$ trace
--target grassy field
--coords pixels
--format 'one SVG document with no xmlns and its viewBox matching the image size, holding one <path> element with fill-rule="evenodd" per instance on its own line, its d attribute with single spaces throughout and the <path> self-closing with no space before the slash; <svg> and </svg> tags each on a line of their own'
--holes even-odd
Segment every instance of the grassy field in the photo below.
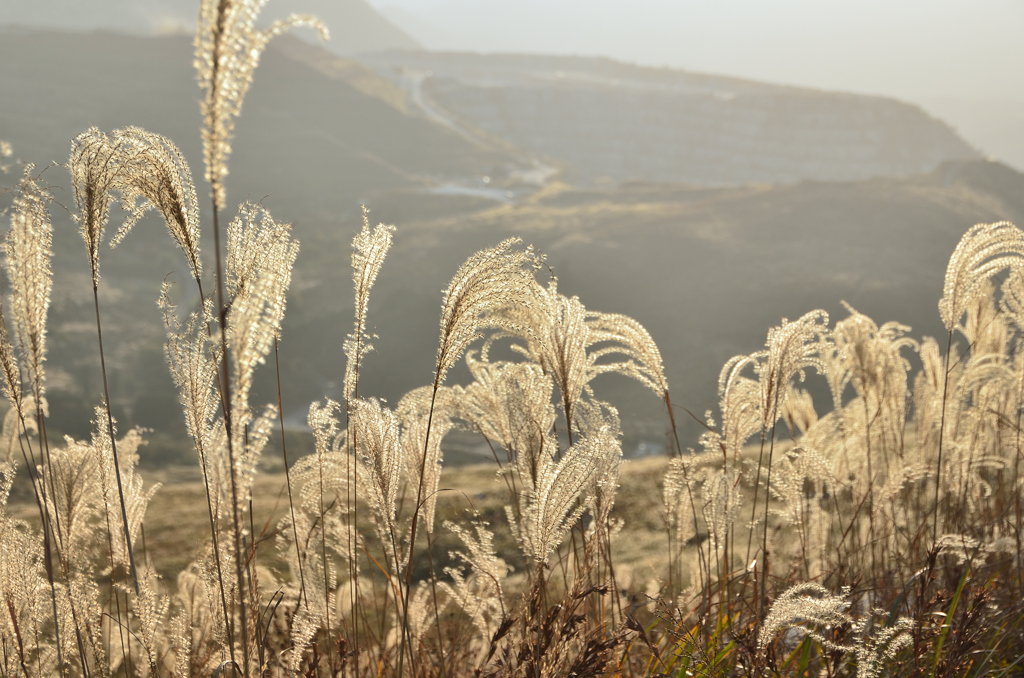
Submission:
<svg viewBox="0 0 1024 678">
<path fill-rule="evenodd" d="M 76 286 L 92 293 L 92 317 L 75 325 L 74 360 L 95 350 L 99 363 L 90 433 L 62 439 L 48 406 L 47 375 L 67 381 L 57 358 L 47 353 L 53 283 L 53 189 L 27 164 L 22 169 L 2 246 L 7 287 L 0 322 L 0 385 L 10 405 L 2 429 L 7 451 L 0 474 L 0 676 L 400 676 L 588 677 L 601 676 L 1005 676 L 1021 674 L 1024 637 L 1024 232 L 1007 221 L 977 224 L 961 236 L 950 257 L 939 295 L 939 341 L 893 321 L 880 324 L 845 302 L 839 315 L 808 309 L 767 328 L 766 340 L 725 360 L 703 416 L 676 404 L 659 346 L 641 322 L 624 313 L 595 310 L 584 293 L 566 294 L 544 254 L 515 237 L 490 243 L 464 259 L 433 303 L 439 330 L 426 383 L 389 402 L 372 396 L 360 378 L 376 333 L 371 292 L 397 235 L 394 227 L 365 220 L 351 243 L 353 322 L 348 333 L 309 333 L 307 341 L 329 342 L 343 378 L 310 404 L 302 427 L 285 421 L 281 382 L 306 377 L 283 370 L 278 349 L 299 246 L 291 226 L 250 201 L 231 211 L 226 187 L 235 121 L 266 42 L 293 25 L 322 26 L 303 15 L 259 30 L 254 0 L 203 0 L 195 41 L 214 252 L 203 257 L 199 200 L 188 162 L 171 139 L 139 128 L 87 129 L 74 138 L 67 165 L 85 261 Z M 163 349 L 173 384 L 160 401 L 187 424 L 181 442 L 153 434 L 159 447 L 192 445 L 194 466 L 150 468 L 140 462 L 149 430 L 118 426 L 109 405 L 120 384 L 104 368 L 120 357 L 103 338 L 130 331 L 106 310 L 119 300 L 100 275 L 102 243 L 122 241 L 150 209 L 165 223 L 185 281 L 162 284 Z M 666 442 L 664 456 L 633 461 L 624 452 L 625 412 L 604 398 L 609 373 L 632 383 L 663 412 L 653 430 Z M 543 201 L 594 222 L 639 214 L 659 220 L 668 210 L 640 189 L 638 209 L 617 211 L 601 198 L 554 185 L 530 202 L 477 215 L 482 221 L 517 222 Z M 803 288 L 817 283 L 778 260 L 778 270 Z M 105 231 L 113 210 L 126 220 L 112 238 Z M 679 436 L 683 415 L 692 418 L 699 434 Z M 616 269 L 593 261 L 609 286 Z M 256 390 L 257 373 L 277 388 Z M 697 229 L 703 239 L 729 233 Z"/>
<path fill-rule="evenodd" d="M 210 529 L 205 490 L 199 469 L 191 465 L 145 471 L 146 484 L 159 483 L 160 487 L 150 501 L 145 524 L 145 545 L 140 547 L 140 555 L 168 584 L 208 547 Z M 667 552 L 660 484 L 668 464 L 668 458 L 649 458 L 627 462 L 623 467 L 620 494 L 614 514 L 629 524 L 612 547 L 621 586 L 640 592 L 660 589 L 659 577 L 666 570 Z M 440 519 L 457 520 L 468 511 L 476 511 L 497 526 L 499 553 L 511 562 L 516 559 L 514 538 L 504 526 L 504 506 L 509 503 L 509 491 L 497 471 L 497 464 L 491 463 L 448 467 L 442 475 L 438 511 Z M 274 548 L 273 535 L 279 530 L 278 523 L 289 514 L 286 479 L 277 464 L 266 464 L 273 470 L 259 475 L 252 489 L 252 517 L 256 535 L 264 535 L 259 547 L 263 563 L 279 570 L 283 565 Z M 38 518 L 26 477 L 7 504 L 10 514 L 37 526 Z M 443 539 L 436 544 L 437 557 L 446 559 L 448 547 L 457 547 L 457 540 Z M 372 530 L 368 518 L 362 529 Z"/>
</svg>

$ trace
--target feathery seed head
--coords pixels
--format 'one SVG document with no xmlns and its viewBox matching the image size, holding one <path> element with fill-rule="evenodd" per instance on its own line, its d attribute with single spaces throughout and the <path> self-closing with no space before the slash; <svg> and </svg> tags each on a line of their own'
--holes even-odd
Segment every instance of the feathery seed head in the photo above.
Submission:
<svg viewBox="0 0 1024 678">
<path fill-rule="evenodd" d="M 796 388 L 790 383 L 787 387 L 787 393 L 783 409 L 783 418 L 786 422 L 793 436 L 802 435 L 816 423 L 818 417 L 810 393 L 805 390 Z"/>
<path fill-rule="evenodd" d="M 228 173 L 227 160 L 231 150 L 230 143 L 234 128 L 234 119 L 238 116 L 260 58 L 270 40 L 296 26 L 309 26 L 317 29 L 324 40 L 329 39 L 326 27 L 316 17 L 293 14 L 283 21 L 275 21 L 266 29 L 257 29 L 254 24 L 266 0 L 201 0 L 194 45 L 195 51 L 194 64 L 204 97 L 201 103 L 201 110 L 204 121 L 202 133 L 206 171 L 205 178 L 210 184 L 216 210 L 225 207 L 226 193 L 223 182 Z"/>
<path fill-rule="evenodd" d="M 170 299 L 169 285 L 164 283 L 158 303 L 163 313 L 167 334 L 165 353 L 172 376 L 179 391 L 179 398 L 184 410 L 187 429 L 201 455 L 211 447 L 214 433 L 214 421 L 218 403 L 215 385 L 217 374 L 217 365 L 208 352 L 209 338 L 202 320 L 209 314 L 191 313 L 183 323 L 178 320 L 175 307 Z"/>
<path fill-rule="evenodd" d="M 880 678 L 885 671 L 887 661 L 893 661 L 901 649 L 911 646 L 913 642 L 913 637 L 910 632 L 914 627 L 914 621 L 905 617 L 900 617 L 888 625 L 877 627 L 874 633 L 861 639 L 855 648 L 855 654 L 857 666 L 857 678 Z M 859 620 L 854 628 L 865 626 L 864 620 Z M 874 614 L 887 615 L 886 610 L 876 610 Z"/>
<path fill-rule="evenodd" d="M 814 366 L 821 374 L 825 371 L 821 351 L 823 340 L 827 335 L 828 315 L 825 311 L 817 310 L 809 312 L 794 322 L 783 321 L 782 325 L 769 330 L 766 345 L 768 349 L 762 362 L 758 362 L 755 367 L 760 379 L 760 406 L 762 430 L 766 430 L 775 424 L 786 395 L 786 387 L 790 380 L 799 375 L 802 381 L 804 370 Z"/>
<path fill-rule="evenodd" d="M 706 480 L 701 488 L 704 495 L 704 516 L 715 549 L 720 550 L 724 548 L 728 531 L 737 519 L 742 501 L 742 494 L 739 489 L 740 472 L 731 463 L 727 463 Z"/>
<path fill-rule="evenodd" d="M 345 400 L 350 400 L 355 392 L 360 364 L 364 355 L 372 349 L 366 331 L 369 294 L 392 242 L 395 226 L 380 224 L 371 231 L 369 227 L 368 210 L 364 207 L 364 217 L 362 230 L 353 238 L 352 255 L 352 263 L 355 298 L 354 312 L 355 316 L 355 328 L 345 341 L 344 348 L 347 357 L 345 377 Z"/>
<path fill-rule="evenodd" d="M 803 583 L 792 587 L 779 596 L 772 605 L 763 623 L 758 639 L 758 648 L 763 651 L 780 631 L 798 624 L 808 623 L 822 626 L 851 624 L 853 620 L 846 611 L 850 607 L 846 595 L 833 596 L 824 587 L 813 583 Z M 813 630 L 804 629 L 825 645 L 829 645 L 827 641 Z"/>
<path fill-rule="evenodd" d="M 847 383 L 851 384 L 871 417 L 892 430 L 901 429 L 905 418 L 905 404 L 907 396 L 907 373 L 911 366 L 901 352 L 905 348 L 917 351 L 918 343 L 905 335 L 910 328 L 894 322 L 885 323 L 880 328 L 868 317 L 844 303 L 851 316 L 837 323 L 831 335 L 833 351 L 825 351 L 827 358 L 824 373 L 834 386 L 833 400 L 841 403 L 842 390 Z"/>
<path fill-rule="evenodd" d="M 611 346 L 600 349 L 589 356 L 591 362 L 595 363 L 602 356 L 608 354 L 622 354 L 627 359 L 610 365 L 599 366 L 606 371 L 616 371 L 636 379 L 663 398 L 667 396 L 669 390 L 659 349 L 646 329 L 634 319 L 626 315 L 595 312 L 587 312 L 587 324 L 590 330 L 590 340 L 592 344 L 612 342 Z"/>
<path fill-rule="evenodd" d="M 22 412 L 23 395 L 21 369 L 14 352 L 7 330 L 7 322 L 3 312 L 3 299 L 0 297 L 0 367 L 3 373 L 3 382 L 2 387 L 5 395 L 12 406 L 11 412 Z"/>
<path fill-rule="evenodd" d="M 68 166 L 74 189 L 78 213 L 75 217 L 87 249 L 91 267 L 94 288 L 99 282 L 99 246 L 109 215 L 109 208 L 113 198 L 112 194 L 122 170 L 122 159 L 117 145 L 95 126 L 78 135 L 72 142 L 72 148 Z"/>
<path fill-rule="evenodd" d="M 989 224 L 976 224 L 962 237 L 949 261 L 944 282 L 943 296 L 939 303 L 939 311 L 946 328 L 951 331 L 956 329 L 972 298 L 981 293 L 983 284 L 992 276 L 1002 270 L 1007 269 L 1018 274 L 1024 270 L 1024 233 L 1008 221 Z"/>
<path fill-rule="evenodd" d="M 114 131 L 112 142 L 123 157 L 124 170 L 119 173 L 114 188 L 120 190 L 122 205 L 130 215 L 111 240 L 111 247 L 116 247 L 147 210 L 154 208 L 160 212 L 173 238 L 185 255 L 195 278 L 201 277 L 201 264 L 199 256 L 199 214 L 195 188 L 187 162 L 175 144 L 167 138 L 136 127 Z"/>
<path fill-rule="evenodd" d="M 5 256 L 5 267 L 10 284 L 11 312 L 15 336 L 21 352 L 30 390 L 36 399 L 40 399 L 44 392 L 44 362 L 46 358 L 46 325 L 52 286 L 52 230 L 47 204 L 49 198 L 30 176 L 31 165 L 26 168 L 25 176 L 19 186 L 11 218 L 11 226 L 2 245 Z M 6 391 L 13 402 L 18 398 L 13 394 L 21 388 L 13 383 L 17 373 L 12 356 L 8 352 L 9 344 L 4 337 L 1 341 L 0 360 L 3 365 Z"/>
<path fill-rule="evenodd" d="M 360 398 L 352 402 L 351 427 L 353 439 L 357 445 L 358 469 L 363 482 L 369 489 L 367 500 L 379 524 L 392 533 L 395 528 L 395 514 L 398 488 L 401 480 L 402 459 L 399 434 L 398 421 L 394 413 L 377 400 Z"/>
<path fill-rule="evenodd" d="M 662 498 L 665 511 L 664 519 L 667 528 L 677 531 L 677 536 L 680 542 L 684 543 L 696 535 L 693 512 L 693 504 L 688 500 L 692 490 L 689 479 L 693 477 L 692 459 L 685 457 L 675 457 L 670 460 L 669 468 L 664 477 L 663 494 Z"/>
<path fill-rule="evenodd" d="M 440 337 L 436 363 L 435 383 L 441 384 L 450 369 L 472 341 L 481 337 L 481 330 L 486 327 L 495 327 L 510 331 L 517 329 L 509 320 L 491 315 L 494 310 L 506 305 L 529 305 L 535 302 L 533 275 L 541 260 L 531 246 L 521 250 L 512 248 L 522 241 L 513 237 L 501 242 L 495 247 L 479 251 L 470 257 L 458 270 L 443 294 Z"/>
<path fill-rule="evenodd" d="M 280 331 L 285 309 L 286 293 L 291 283 L 291 270 L 298 253 L 298 242 L 292 238 L 290 224 L 275 222 L 269 213 L 260 206 L 244 203 L 228 228 L 226 287 L 230 295 L 228 319 L 228 339 L 233 359 L 234 381 L 232 392 L 236 428 L 240 432 L 248 410 L 247 399 L 256 367 L 264 361 Z"/>
<path fill-rule="evenodd" d="M 536 484 L 532 489 L 523 492 L 520 498 L 520 511 L 521 521 L 517 521 L 510 507 L 506 507 L 506 513 L 524 554 L 538 563 L 544 562 L 552 551 L 560 544 L 565 533 L 590 505 L 593 497 L 585 495 L 600 464 L 600 460 L 591 446 L 583 439 L 574 444 L 558 462 L 549 454 L 541 455 Z"/>
<path fill-rule="evenodd" d="M 406 472 L 412 487 L 421 488 L 424 496 L 422 518 L 429 532 L 433 531 L 437 494 L 442 467 L 443 456 L 441 448 L 441 441 L 455 425 L 454 418 L 459 407 L 456 391 L 441 386 L 432 399 L 432 387 L 420 387 L 403 396 L 396 409 L 396 414 L 401 424 L 401 446 Z M 428 420 L 430 424 L 429 443 L 427 436 Z M 433 411 L 431 416 L 431 403 L 433 399 Z M 421 482 L 420 474 L 421 469 L 423 477 Z"/>
<path fill-rule="evenodd" d="M 549 324 L 545 335 L 543 367 L 553 375 L 562 395 L 564 413 L 568 422 L 574 425 L 576 408 L 584 389 L 591 377 L 587 352 L 590 330 L 585 321 L 587 311 L 577 297 L 568 298 L 558 294 L 550 298 L 549 313 Z"/>
<path fill-rule="evenodd" d="M 592 424 L 582 442 L 589 447 L 596 464 L 587 493 L 593 500 L 592 514 L 595 520 L 594 525 L 608 526 L 611 512 L 618 489 L 622 462 L 622 450 L 617 422 L 609 422 L 595 429 Z"/>
<path fill-rule="evenodd" d="M 487 438 L 497 442 L 515 457 L 515 465 L 529 486 L 533 486 L 541 456 L 548 445 L 548 434 L 554 423 L 556 416 L 551 400 L 552 392 L 552 380 L 537 365 L 530 363 L 490 362 L 476 359 L 477 351 L 469 351 L 465 360 L 475 381 L 463 390 L 458 404 L 459 417 L 471 423 Z"/>
<path fill-rule="evenodd" d="M 452 583 L 443 582 L 439 585 L 457 605 L 467 614 L 479 631 L 481 639 L 485 642 L 493 636 L 496 625 L 505 613 L 502 582 L 512 568 L 502 559 L 496 555 L 492 535 L 487 523 L 476 513 L 472 519 L 473 532 L 450 521 L 445 521 L 444 527 L 458 537 L 467 548 L 469 552 L 449 552 L 450 557 L 454 560 L 461 560 L 469 569 L 468 575 L 460 568 L 449 567 L 444 570 L 452 578 Z"/>
<path fill-rule="evenodd" d="M 735 459 L 746 440 L 760 430 L 762 422 L 760 384 L 755 380 L 742 375 L 743 371 L 751 366 L 756 366 L 758 360 L 763 358 L 764 353 L 756 353 L 750 356 L 744 355 L 733 356 L 722 368 L 719 379 L 719 394 L 722 425 L 721 434 L 724 441 L 726 454 Z"/>
</svg>

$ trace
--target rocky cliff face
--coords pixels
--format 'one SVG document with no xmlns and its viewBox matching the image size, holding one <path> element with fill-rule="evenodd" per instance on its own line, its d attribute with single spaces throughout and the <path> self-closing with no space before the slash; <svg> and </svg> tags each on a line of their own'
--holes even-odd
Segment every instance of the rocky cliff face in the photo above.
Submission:
<svg viewBox="0 0 1024 678">
<path fill-rule="evenodd" d="M 933 170 L 943 161 L 977 158 L 979 154 L 946 125 L 915 106 L 892 99 L 792 88 L 665 69 L 640 68 L 603 59 L 396 52 L 365 57 L 367 63 L 400 82 L 436 116 L 439 112 L 460 123 L 562 163 L 573 181 L 586 185 L 602 179 L 635 180 L 711 185 L 796 182 L 801 180 L 848 181 L 880 176 L 905 176 Z"/>
</svg>

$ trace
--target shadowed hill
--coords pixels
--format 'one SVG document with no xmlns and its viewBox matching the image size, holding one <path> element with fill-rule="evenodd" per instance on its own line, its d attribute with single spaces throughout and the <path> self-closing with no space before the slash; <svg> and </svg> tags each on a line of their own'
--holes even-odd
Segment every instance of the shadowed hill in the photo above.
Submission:
<svg viewBox="0 0 1024 678">
<path fill-rule="evenodd" d="M 554 185 L 519 204 L 498 207 L 465 217 L 399 223 L 393 252 L 383 271 L 370 308 L 378 353 L 367 358 L 360 388 L 395 398 L 406 388 L 428 381 L 435 350 L 439 289 L 466 255 L 505 236 L 520 235 L 546 253 L 563 293 L 577 296 L 591 309 L 628 314 L 646 325 L 662 351 L 675 403 L 699 415 L 717 403 L 716 386 L 720 366 L 731 356 L 761 349 L 768 327 L 816 308 L 826 308 L 836 320 L 846 316 L 842 300 L 881 323 L 891 319 L 912 326 L 911 336 L 946 336 L 937 311 L 947 261 L 962 234 L 974 223 L 1024 219 L 1024 175 L 994 162 L 947 163 L 928 176 L 843 183 L 805 182 L 792 186 L 701 189 L 635 183 L 615 190 L 586 190 Z M 657 398 L 623 378 L 608 377 L 595 387 L 621 409 L 632 452 L 639 439 L 664 442 L 664 416 Z M 310 266 L 325 275 L 324 284 L 309 287 L 322 314 L 288 339 L 306 345 L 301 354 L 311 356 L 327 315 L 347 316 L 346 299 L 331 301 L 322 290 L 333 289 L 326 266 Z M 383 205 L 374 216 L 387 218 Z M 398 359 L 410 368 L 395 370 Z M 700 432 L 687 422 L 690 435 Z"/>
<path fill-rule="evenodd" d="M 329 242 L 335 266 L 348 267 L 350 229 L 361 221 L 361 204 L 373 205 L 381 195 L 401 194 L 406 214 L 446 215 L 475 210 L 488 203 L 476 197 L 427 195 L 422 189 L 448 178 L 497 173 L 514 161 L 509 155 L 482 149 L 444 128 L 403 111 L 400 93 L 393 98 L 394 86 L 358 65 L 320 50 L 317 69 L 285 54 L 304 51 L 300 41 L 273 43 L 265 55 L 237 127 L 228 186 L 229 205 L 261 198 L 276 218 L 296 223 L 296 236 L 303 241 L 317 231 L 311 242 Z M 42 167 L 67 161 L 70 139 L 94 124 L 106 131 L 134 124 L 167 136 L 181 147 L 198 181 L 203 175 L 199 137 L 199 92 L 191 66 L 192 42 L 185 36 L 147 38 L 108 34 L 72 34 L 37 32 L 6 32 L 0 40 L 0 138 L 10 142 L 17 157 Z M 165 275 L 190 293 L 188 270 L 155 219 L 149 218 L 115 251 L 102 255 L 104 322 L 121 329 L 111 337 L 112 362 L 120 366 L 111 382 L 115 410 L 125 426 L 139 423 L 162 428 L 168 418 L 177 423 L 176 404 L 161 356 L 163 331 L 154 301 Z M 50 393 L 54 407 L 74 409 L 75 435 L 85 435 L 98 389 L 98 365 L 90 349 L 95 339 L 84 247 L 67 210 L 53 206 L 56 281 L 51 327 Z M 42 177 L 54 184 L 55 199 L 70 211 L 74 206 L 65 170 L 51 166 Z M 204 226 L 209 229 L 207 187 L 198 186 Z M 209 231 L 204 235 L 204 255 L 211 253 Z M 0 179 L 8 187 L 18 178 L 10 174 Z M 5 208 L 11 194 L 1 197 Z"/>
<path fill-rule="evenodd" d="M 590 309 L 629 314 L 647 326 L 662 349 L 675 402 L 698 414 L 714 404 L 717 372 L 729 356 L 758 350 L 770 325 L 820 306 L 842 316 L 841 299 L 880 321 L 897 320 L 913 326 L 913 337 L 941 332 L 936 306 L 947 259 L 963 231 L 977 221 L 1024 220 L 1024 176 L 998 164 L 976 161 L 949 163 L 924 176 L 842 183 L 803 182 L 790 185 L 705 188 L 649 183 L 580 189 L 556 182 L 501 203 L 481 197 L 426 193 L 439 182 L 511 172 L 520 160 L 497 145 L 480 145 L 411 111 L 401 90 L 358 65 L 284 41 L 266 54 L 240 120 L 228 184 L 229 204 L 260 198 L 277 219 L 292 222 L 301 244 L 281 344 L 285 412 L 291 423 L 303 422 L 310 401 L 339 395 L 344 363 L 341 347 L 352 320 L 350 240 L 361 224 L 360 201 L 370 204 L 372 220 L 397 224 L 395 243 L 371 298 L 369 321 L 377 351 L 366 358 L 360 392 L 396 401 L 406 390 L 430 382 L 436 348 L 441 291 L 465 257 L 510 235 L 520 235 L 546 253 L 565 293 L 578 295 Z M 0 133 L 24 159 L 64 161 L 70 138 L 93 124 L 107 130 L 135 123 L 175 139 L 200 177 L 198 90 L 193 81 L 188 38 L 141 39 L 110 35 L 8 34 L 0 42 Z M 171 281 L 185 309 L 196 304 L 186 267 L 158 220 L 150 215 L 116 251 L 103 253 L 101 291 L 114 405 L 122 429 L 135 424 L 153 427 L 182 449 L 183 433 L 177 401 L 162 357 L 163 327 L 154 302 L 163 279 Z M 55 204 L 55 284 L 48 372 L 53 418 L 83 437 L 101 391 L 85 251 L 67 213 Z M 607 376 L 597 382 L 598 393 L 623 409 L 628 451 L 664 440 L 664 417 L 657 399 L 625 380 Z M 60 204 L 73 207 L 63 169 L 45 170 Z M 260 375 L 253 403 L 277 400 L 269 365 Z"/>
</svg>

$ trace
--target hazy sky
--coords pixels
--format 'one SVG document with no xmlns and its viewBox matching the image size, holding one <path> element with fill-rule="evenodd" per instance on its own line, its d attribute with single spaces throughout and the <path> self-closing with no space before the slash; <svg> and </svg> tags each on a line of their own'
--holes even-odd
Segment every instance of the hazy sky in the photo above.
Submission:
<svg viewBox="0 0 1024 678">
<path fill-rule="evenodd" d="M 670 65 L 700 71 L 737 75 L 768 81 L 888 95 L 917 100 L 939 97 L 1024 100 L 1024 0 L 369 0 L 376 8 L 392 8 L 415 15 L 425 23 L 420 38 L 428 47 L 498 51 L 519 51 L 600 55 L 652 65 Z"/>
</svg>

